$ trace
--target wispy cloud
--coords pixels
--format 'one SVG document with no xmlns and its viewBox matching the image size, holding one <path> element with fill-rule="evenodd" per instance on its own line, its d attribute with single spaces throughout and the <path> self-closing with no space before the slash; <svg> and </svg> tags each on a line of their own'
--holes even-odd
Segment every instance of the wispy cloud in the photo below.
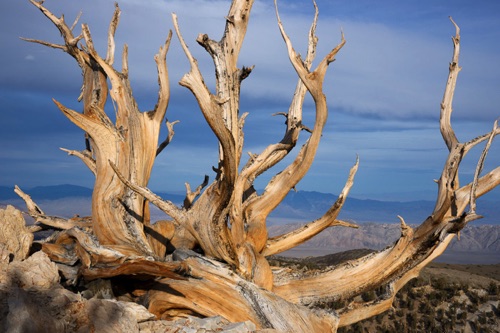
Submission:
<svg viewBox="0 0 500 333">
<path fill-rule="evenodd" d="M 348 42 L 329 70 L 324 86 L 331 112 L 316 162 L 301 187 L 331 192 L 342 187 L 347 171 L 358 153 L 362 162 L 354 193 L 396 190 L 397 185 L 417 190 L 434 189 L 430 175 L 438 174 L 445 154 L 437 126 L 440 104 L 451 57 L 453 27 L 446 16 L 452 15 L 462 28 L 462 69 L 457 89 L 453 117 L 459 138 L 467 140 L 490 129 L 492 121 L 499 116 L 500 46 L 493 41 L 500 39 L 500 2 L 473 3 L 463 0 L 447 3 L 428 0 L 409 2 L 386 0 L 376 2 L 365 0 L 355 1 L 317 0 L 320 10 L 318 29 L 319 40 L 317 61 L 339 42 L 342 29 Z M 73 59 L 60 51 L 21 41 L 20 36 L 60 42 L 58 31 L 27 1 L 6 1 L 1 4 L 0 37 L 6 52 L 0 53 L 0 80 L 1 124 L 11 124 L 0 136 L 4 146 L 1 155 L 0 174 L 9 176 L 4 182 L 22 178 L 20 171 L 30 174 L 23 179 L 37 184 L 64 176 L 71 183 L 73 164 L 64 166 L 64 154 L 56 149 L 60 146 L 77 149 L 81 148 L 80 131 L 64 118 L 51 102 L 53 97 L 76 109 L 81 107 L 76 101 L 81 85 L 80 72 Z M 157 99 L 157 75 L 153 57 L 173 26 L 170 14 L 178 14 L 181 31 L 192 53 L 198 60 L 209 87 L 214 85 L 212 60 L 195 41 L 198 34 L 207 33 L 214 41 L 221 38 L 230 0 L 156 0 L 150 1 L 124 0 L 119 2 L 122 12 L 120 25 L 116 34 L 118 69 L 122 45 L 128 44 L 130 72 L 134 93 L 142 110 L 152 109 Z M 255 3 L 239 66 L 256 66 L 251 75 L 243 83 L 241 112 L 250 112 L 246 125 L 246 151 L 259 152 L 268 144 L 279 141 L 283 133 L 283 119 L 270 117 L 273 112 L 286 111 L 297 80 L 278 29 L 272 2 L 260 0 Z M 189 69 L 189 65 L 175 36 L 167 57 L 173 93 L 167 116 L 171 120 L 179 120 L 174 141 L 158 160 L 151 183 L 154 188 L 183 186 L 184 180 L 195 184 L 206 173 L 210 174 L 217 152 L 217 142 L 197 109 L 196 102 L 187 90 L 175 84 Z M 81 23 L 88 23 L 98 51 L 105 55 L 107 30 L 114 7 L 112 0 L 89 0 L 84 2 L 67 2 L 46 1 L 45 5 L 71 23 L 82 9 Z M 279 0 L 279 7 L 284 26 L 298 52 L 305 54 L 307 34 L 314 12 L 310 1 Z M 314 109 L 309 98 L 305 107 L 305 123 L 311 125 Z M 497 147 L 487 163 L 500 164 Z M 29 142 L 50 142 L 50 146 L 39 145 L 29 146 Z M 43 167 L 48 162 L 44 159 L 54 159 L 52 169 Z M 41 176 L 40 183 L 35 183 L 36 174 Z"/>
</svg>

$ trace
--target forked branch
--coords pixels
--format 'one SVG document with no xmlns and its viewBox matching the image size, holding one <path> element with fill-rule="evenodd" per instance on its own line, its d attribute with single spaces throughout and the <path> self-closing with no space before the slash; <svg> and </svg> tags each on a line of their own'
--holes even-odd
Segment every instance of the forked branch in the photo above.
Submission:
<svg viewBox="0 0 500 333">
<path fill-rule="evenodd" d="M 169 201 L 163 199 L 157 195 L 147 188 L 135 184 L 130 181 L 123 176 L 115 164 L 109 161 L 111 167 L 114 171 L 119 179 L 129 188 L 133 191 L 142 196 L 150 202 L 159 208 L 163 211 L 168 215 L 173 218 L 175 222 L 181 224 L 185 219 L 185 217 L 182 209 L 178 208 L 176 205 Z"/>
<path fill-rule="evenodd" d="M 449 153 L 438 184 L 438 195 L 434 212 L 416 229 L 409 227 L 401 216 L 401 237 L 391 246 L 383 250 L 323 271 L 308 272 L 298 275 L 272 269 L 265 257 L 292 248 L 334 225 L 356 226 L 337 218 L 353 184 L 359 161 L 351 169 L 345 185 L 337 200 L 322 217 L 290 233 L 268 239 L 266 222 L 269 214 L 304 177 L 313 163 L 328 115 L 328 105 L 322 88 L 327 69 L 345 43 L 343 32 L 340 42 L 311 70 L 317 44 L 316 30 L 318 9 L 314 0 L 315 13 L 308 37 L 307 55 L 304 60 L 296 51 L 282 24 L 275 1 L 278 26 L 287 49 L 289 59 L 298 77 L 295 93 L 288 111 L 285 134 L 280 142 L 270 145 L 260 154 L 252 154 L 243 168 L 239 170 L 244 139 L 243 130 L 246 114 L 239 115 L 240 84 L 251 72 L 253 67 L 237 67 L 238 56 L 246 31 L 253 0 L 232 0 L 222 40 L 218 43 L 202 33 L 196 39 L 212 57 L 216 74 L 216 92 L 210 92 L 197 64 L 182 37 L 176 15 L 172 15 L 176 33 L 191 68 L 179 82 L 193 93 L 206 120 L 219 142 L 219 156 L 216 180 L 208 186 L 208 177 L 194 190 L 187 184 L 184 208 L 162 199 L 147 188 L 155 158 L 172 140 L 175 122 L 167 122 L 168 137 L 160 144 L 158 138 L 170 95 L 166 57 L 172 35 L 171 31 L 155 57 L 159 87 L 157 104 L 151 112 L 140 112 L 131 90 L 128 68 L 128 47 L 124 45 L 121 72 L 115 69 L 115 34 L 121 13 L 117 4 L 109 26 L 107 54 L 103 59 L 95 50 L 89 26 L 83 24 L 80 36 L 72 35 L 77 19 L 71 27 L 36 1 L 30 0 L 61 32 L 63 44 L 56 44 L 35 40 L 30 41 L 63 50 L 75 58 L 83 73 L 83 112 L 78 112 L 55 102 L 62 112 L 86 133 L 86 151 L 63 150 L 80 158 L 96 176 L 92 204 L 92 225 L 83 220 L 62 221 L 49 217 L 20 189 L 16 189 L 26 202 L 31 215 L 40 223 L 65 230 L 41 248 L 55 261 L 70 266 L 79 261 L 79 273 L 87 279 L 108 278 L 124 275 L 146 277 L 154 285 L 148 292 L 149 310 L 163 319 L 192 314 L 200 316 L 220 315 L 232 321 L 252 320 L 259 328 L 272 328 L 283 331 L 327 332 L 388 310 L 397 291 L 432 260 L 442 253 L 454 236 L 469 222 L 480 217 L 476 212 L 476 199 L 500 184 L 500 166 L 482 175 L 482 170 L 493 140 L 500 132 L 496 122 L 491 132 L 464 143 L 459 142 L 451 125 L 452 102 L 459 70 L 460 30 L 455 23 L 454 49 L 441 109 L 440 129 Z M 307 127 L 302 122 L 302 110 L 306 93 L 311 94 L 315 107 L 315 119 L 308 139 L 290 164 L 270 181 L 260 196 L 253 187 L 257 177 L 288 155 L 295 146 L 300 132 Z M 473 181 L 465 186 L 459 184 L 459 167 L 466 154 L 481 142 L 486 142 Z M 315 303 L 326 299 L 350 299 L 354 301 L 336 313 L 311 310 Z M 361 293 L 386 285 L 386 294 L 372 302 L 357 302 Z M 174 220 L 150 224 L 149 203 L 154 204 Z M 109 90 L 116 107 L 116 122 L 112 122 L 104 111 Z M 174 262 L 164 261 L 170 253 Z M 184 249 L 196 249 L 200 254 Z"/>
<path fill-rule="evenodd" d="M 359 163 L 357 158 L 356 164 L 351 168 L 349 176 L 341 193 L 335 203 L 322 217 L 317 220 L 304 225 L 300 228 L 283 235 L 269 239 L 266 246 L 262 254 L 266 256 L 283 252 L 303 243 L 329 227 L 340 226 L 358 228 L 357 225 L 336 219 L 341 209 L 354 182 L 354 177 L 357 171 Z"/>
<path fill-rule="evenodd" d="M 88 167 L 93 174 L 96 175 L 97 169 L 95 160 L 89 150 L 75 151 L 77 150 L 71 150 L 64 148 L 60 148 L 61 150 L 65 152 L 69 155 L 72 155 L 80 158 L 84 164 Z"/>
<path fill-rule="evenodd" d="M 255 211 L 266 217 L 281 202 L 291 189 L 295 187 L 298 183 L 307 173 L 313 162 L 322 134 L 323 129 L 327 119 L 328 113 L 326 98 L 322 90 L 323 81 L 328 64 L 332 62 L 335 56 L 346 42 L 342 33 L 342 41 L 325 57 L 314 71 L 310 72 L 308 67 L 294 49 L 290 40 L 286 33 L 280 20 L 276 2 L 275 2 L 277 19 L 282 36 L 287 46 L 289 58 L 299 77 L 313 98 L 315 104 L 316 112 L 315 123 L 310 137 L 300 150 L 295 159 L 284 171 L 274 177 L 266 187 L 265 192 L 257 199 L 248 204 L 247 211 Z M 310 38 L 309 43 L 312 51 L 314 48 L 315 38 Z M 310 35 L 315 35 L 313 30 Z M 313 54 L 313 51 L 307 52 Z"/>
<path fill-rule="evenodd" d="M 70 228 L 77 227 L 88 228 L 92 226 L 91 221 L 89 217 L 80 217 L 76 216 L 72 218 L 68 219 L 54 216 L 49 216 L 44 213 L 41 209 L 32 199 L 29 195 L 24 192 L 17 186 L 15 186 L 14 192 L 20 196 L 25 202 L 26 206 L 28 210 L 28 214 L 35 220 L 35 224 L 39 226 L 41 225 L 56 229 L 63 230 L 72 229 Z"/>
<path fill-rule="evenodd" d="M 174 135 L 175 135 L 174 126 L 175 124 L 179 123 L 179 121 L 169 122 L 167 118 L 166 123 L 166 125 L 168 130 L 168 134 L 166 139 L 159 145 L 156 152 L 156 156 L 157 156 L 162 152 L 165 147 L 169 145 L 172 140 Z"/>
<path fill-rule="evenodd" d="M 205 175 L 203 182 L 194 190 L 196 191 L 191 191 L 191 187 L 190 187 L 189 183 L 185 183 L 186 189 L 186 197 L 184 200 L 184 209 L 189 209 L 192 205 L 196 197 L 200 195 L 201 191 L 208 185 L 209 177 L 208 175 Z"/>
<path fill-rule="evenodd" d="M 415 230 L 408 227 L 400 216 L 402 230 L 401 237 L 393 246 L 378 253 L 372 254 L 319 274 L 315 273 L 303 278 L 276 279 L 275 292 L 290 301 L 308 304 L 322 297 L 330 297 L 348 299 L 377 286 L 389 285 L 388 294 L 374 302 L 359 304 L 351 304 L 340 312 L 340 326 L 344 326 L 385 311 L 390 307 L 395 294 L 410 278 L 415 277 L 423 267 L 442 253 L 456 234 L 470 222 L 481 217 L 472 210 L 467 213 L 463 212 L 468 204 L 474 207 L 476 197 L 480 197 L 500 184 L 500 167 L 495 168 L 482 177 L 478 177 L 484 163 L 484 158 L 490 147 L 493 137 L 499 134 L 496 122 L 491 132 L 466 143 L 455 142 L 454 135 L 449 117 L 451 110 L 451 97 L 454 93 L 455 79 L 447 81 L 445 98 L 441 121 L 443 137 L 447 144 L 451 143 L 450 151 L 439 182 L 439 190 L 435 211 Z M 475 180 L 470 184 L 460 187 L 458 181 L 460 164 L 466 153 L 480 141 L 488 141 L 479 160 Z M 458 64 L 458 28 L 455 24 L 457 31 L 453 62 Z"/>
</svg>

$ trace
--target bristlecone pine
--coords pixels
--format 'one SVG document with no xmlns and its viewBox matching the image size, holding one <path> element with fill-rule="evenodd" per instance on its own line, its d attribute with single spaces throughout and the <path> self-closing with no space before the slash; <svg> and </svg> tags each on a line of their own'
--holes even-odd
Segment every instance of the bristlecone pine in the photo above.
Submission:
<svg viewBox="0 0 500 333">
<path fill-rule="evenodd" d="M 60 30 L 62 44 L 30 39 L 25 40 L 62 50 L 75 59 L 82 72 L 81 111 L 72 110 L 53 100 L 67 118 L 85 132 L 85 150 L 62 150 L 80 158 L 95 176 L 91 217 L 66 219 L 46 215 L 29 196 L 16 187 L 16 191 L 24 200 L 38 227 L 30 230 L 53 228 L 62 232 L 41 243 L 41 248 L 59 267 L 68 266 L 64 273 L 74 272 L 73 281 L 124 276 L 128 279 L 114 279 L 132 298 L 141 296 L 150 311 L 160 319 L 173 319 L 188 315 L 204 317 L 219 315 L 233 322 L 251 321 L 260 329 L 269 328 L 285 332 L 331 332 L 389 309 L 397 292 L 427 264 L 442 253 L 453 238 L 469 222 L 479 218 L 475 210 L 477 199 L 500 184 L 500 166 L 482 174 L 483 164 L 493 138 L 500 133 L 496 121 L 490 132 L 463 143 L 458 141 L 451 124 L 452 103 L 459 67 L 459 28 L 455 23 L 454 49 L 441 108 L 440 129 L 449 153 L 437 184 L 438 190 L 435 208 L 421 225 L 414 229 L 406 225 L 401 216 L 401 237 L 387 249 L 327 270 L 300 274 L 271 267 L 266 258 L 297 246 L 329 227 L 336 226 L 357 227 L 337 218 L 352 185 L 358 166 L 356 161 L 337 200 L 323 216 L 290 233 L 269 239 L 266 227 L 266 218 L 306 174 L 314 160 L 328 115 L 327 102 L 322 87 L 327 70 L 345 43 L 344 38 L 312 69 L 317 41 L 315 33 L 318 14 L 317 5 L 309 33 L 307 54 L 303 59 L 295 50 L 281 22 L 275 1 L 277 21 L 292 66 L 299 78 L 286 116 L 286 127 L 282 139 L 242 162 L 245 114 L 239 114 L 240 85 L 251 73 L 253 67 L 237 68 L 237 61 L 246 32 L 254 0 L 232 0 L 221 39 L 217 42 L 203 33 L 196 40 L 214 60 L 216 82 L 215 91 L 210 91 L 183 37 L 176 15 L 172 15 L 176 35 L 191 67 L 180 81 L 194 96 L 205 119 L 218 140 L 219 154 L 214 179 L 210 184 L 207 177 L 193 192 L 188 184 L 184 204 L 180 207 L 151 193 L 147 186 L 155 159 L 172 140 L 174 123 L 166 122 L 170 135 L 160 143 L 159 135 L 170 97 L 169 80 L 166 58 L 172 35 L 171 31 L 154 58 L 157 65 L 159 89 L 158 100 L 154 110 L 141 113 L 133 96 L 128 74 L 127 47 L 123 49 L 121 70 L 114 68 L 115 48 L 114 35 L 119 22 L 120 10 L 117 4 L 109 26 L 107 54 L 104 58 L 94 48 L 89 27 L 82 23 L 80 35 L 73 33 L 76 23 L 69 27 L 63 17 L 57 17 L 39 1 L 29 0 Z M 305 128 L 310 134 L 289 165 L 271 179 L 261 194 L 252 187 L 256 178 L 285 158 L 295 147 L 300 134 Z M 465 185 L 459 184 L 459 167 L 466 154 L 480 143 L 485 143 L 473 181 Z M 309 129 L 302 124 L 302 109 L 306 93 L 311 95 L 315 105 L 315 124 Z M 334 311 L 315 308 L 315 304 L 339 300 L 352 300 L 346 307 Z M 170 219 L 154 223 L 150 220 L 149 207 L 150 203 L 162 210 Z M 374 300 L 364 301 L 358 295 L 383 287 L 386 292 Z M 112 99 L 116 114 L 115 123 L 108 117 L 105 107 L 108 96 Z"/>
</svg>

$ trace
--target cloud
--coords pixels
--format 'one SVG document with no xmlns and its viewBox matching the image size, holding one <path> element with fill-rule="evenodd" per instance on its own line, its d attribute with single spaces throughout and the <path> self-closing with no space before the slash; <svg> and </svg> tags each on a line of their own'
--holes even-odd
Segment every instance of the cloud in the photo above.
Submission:
<svg viewBox="0 0 500 333">
<path fill-rule="evenodd" d="M 330 109 L 330 116 L 316 162 L 300 188 L 332 191 L 342 188 L 346 173 L 359 153 L 362 167 L 353 192 L 375 192 L 405 184 L 405 188 L 435 188 L 429 175 L 439 175 L 445 153 L 438 129 L 439 107 L 447 77 L 452 48 L 450 37 L 455 31 L 446 16 L 452 15 L 462 28 L 462 66 L 455 98 L 453 119 L 459 138 L 467 140 L 488 131 L 498 114 L 500 77 L 499 44 L 491 42 L 500 38 L 500 5 L 495 2 L 472 3 L 460 0 L 450 3 L 430 1 L 406 2 L 387 0 L 375 3 L 367 0 L 348 2 L 333 0 L 317 0 L 320 10 L 317 34 L 319 38 L 317 62 L 340 41 L 340 30 L 344 31 L 348 43 L 330 66 L 324 86 Z M 81 131 L 67 121 L 52 103 L 51 97 L 78 111 L 82 106 L 75 102 L 81 87 L 81 73 L 74 60 L 59 50 L 21 41 L 18 36 L 43 39 L 55 43 L 61 42 L 57 29 L 27 1 L 8 1 L 1 4 L 0 37 L 7 52 L 0 53 L 0 84 L 1 122 L 8 125 L 0 136 L 4 145 L 0 158 L 8 179 L 22 179 L 35 185 L 65 177 L 71 182 L 75 179 L 77 159 L 70 159 L 56 149 L 60 146 L 81 149 Z M 214 41 L 221 38 L 230 1 L 200 0 L 156 0 L 150 1 L 124 0 L 119 2 L 122 13 L 116 36 L 116 67 L 121 69 L 121 51 L 124 44 L 129 45 L 129 65 L 133 91 L 141 110 L 151 110 L 157 99 L 157 74 L 153 57 L 173 27 L 170 14 L 174 12 L 178 15 L 181 32 L 191 51 L 198 60 L 209 88 L 214 86 L 213 65 L 206 51 L 194 41 L 199 33 L 207 33 Z M 241 112 L 250 112 L 245 129 L 245 151 L 259 152 L 269 144 L 279 141 L 283 134 L 283 118 L 270 116 L 275 112 L 287 110 L 298 78 L 287 57 L 286 48 L 278 30 L 272 2 L 256 0 L 238 66 L 256 66 L 251 75 L 243 82 Z M 189 64 L 175 35 L 167 57 L 171 82 L 172 97 L 167 116 L 171 121 L 180 120 L 172 143 L 158 160 L 151 183 L 156 188 L 183 188 L 184 180 L 196 185 L 205 173 L 209 173 L 217 157 L 217 143 L 199 111 L 196 102 L 187 89 L 176 84 L 189 69 Z M 71 23 L 82 9 L 81 23 L 88 23 L 97 49 L 103 56 L 106 51 L 107 28 L 115 6 L 111 0 L 89 0 L 84 2 L 46 1 L 46 6 Z M 279 7 L 284 26 L 297 50 L 305 55 L 307 35 L 314 12 L 312 4 L 289 0 L 279 0 Z M 304 110 L 304 124 L 312 125 L 314 114 L 313 102 L 308 97 Z M 500 164 L 498 154 L 491 153 L 491 166 Z M 281 170 L 294 156 L 267 174 Z M 474 169 L 472 157 L 465 171 Z M 21 178 L 20 169 L 29 176 Z M 303 132 L 301 144 L 308 135 Z M 92 182 L 89 176 L 81 181 Z"/>
<path fill-rule="evenodd" d="M 453 32 L 453 26 L 443 17 L 445 29 L 441 31 L 415 29 L 410 31 L 391 21 L 380 22 L 361 19 L 362 13 L 339 19 L 329 12 L 320 12 L 318 60 L 339 42 L 341 28 L 346 33 L 347 43 L 328 73 L 325 89 L 334 106 L 351 113 L 388 118 L 428 117 L 436 114 L 441 99 L 452 49 L 449 37 Z M 129 44 L 130 75 L 134 91 L 156 101 L 156 70 L 153 57 L 173 26 L 169 13 L 177 12 L 182 33 L 192 52 L 199 62 L 208 84 L 213 87 L 213 66 L 208 54 L 194 41 L 199 33 L 208 33 L 211 38 L 218 40 L 223 32 L 222 21 L 228 7 L 229 1 L 153 1 L 146 3 L 134 0 L 120 1 L 122 12 L 120 25 L 116 35 L 117 47 L 117 67 L 120 68 L 121 45 Z M 240 66 L 256 66 L 253 73 L 244 83 L 244 94 L 254 99 L 287 101 L 291 98 L 297 78 L 287 58 L 285 47 L 278 30 L 273 8 L 266 2 L 257 1 L 240 59 Z M 466 49 L 464 44 L 462 53 L 464 70 L 461 75 L 456 99 L 457 117 L 466 117 L 471 108 L 480 109 L 480 117 L 489 118 L 496 113 L 489 105 L 498 104 L 500 97 L 495 93 L 499 84 L 500 70 L 495 54 L 478 49 Z M 46 49 L 41 46 L 24 43 L 18 50 L 24 50 L 24 58 L 34 56 L 33 49 L 38 52 L 36 65 L 17 69 L 22 77 L 46 77 L 54 90 L 73 91 L 76 98 L 79 88 L 79 73 L 74 61 L 59 51 Z M 297 49 L 305 54 L 307 35 L 314 9 L 283 0 L 279 5 L 285 28 Z M 83 11 L 81 21 L 89 23 L 96 44 L 101 53 L 105 53 L 107 26 L 113 10 L 111 1 L 79 3 Z M 170 74 L 173 85 L 189 70 L 189 65 L 175 36 L 168 57 Z M 35 23 L 40 27 L 24 35 L 54 40 L 59 36 L 46 19 L 38 13 Z M 53 10 L 57 13 L 65 12 L 69 22 L 79 12 L 74 4 L 56 4 L 61 7 Z M 30 85 L 35 89 L 47 89 L 47 79 Z M 26 83 L 17 78 L 20 87 Z"/>
</svg>

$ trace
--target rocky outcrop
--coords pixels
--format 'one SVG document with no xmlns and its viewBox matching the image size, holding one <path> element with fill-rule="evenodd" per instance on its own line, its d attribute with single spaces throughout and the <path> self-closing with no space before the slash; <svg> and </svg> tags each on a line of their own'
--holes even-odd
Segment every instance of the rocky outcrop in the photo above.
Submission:
<svg viewBox="0 0 500 333">
<path fill-rule="evenodd" d="M 139 322 L 154 318 L 144 307 L 134 303 L 100 299 L 93 299 L 87 300 L 77 293 L 72 292 L 62 287 L 59 283 L 59 273 L 56 265 L 42 252 L 37 252 L 24 261 L 2 262 L 3 270 L 0 279 L 0 315 L 0 331 L 5 332 L 122 332 L 139 332 Z"/>
<path fill-rule="evenodd" d="M 97 280 L 87 284 L 86 289 L 76 292 L 64 288 L 60 283 L 60 272 L 58 267 L 45 253 L 40 251 L 28 256 L 32 242 L 32 235 L 25 226 L 21 213 L 11 206 L 0 210 L 1 229 L 0 227 L 0 239 L 0 332 L 15 333 L 48 333 L 71 332 L 81 333 L 94 332 L 104 333 L 141 332 L 195 332 L 204 333 L 214 332 L 243 333 L 255 331 L 255 325 L 251 322 L 231 323 L 221 317 L 207 318 L 203 319 L 191 317 L 172 322 L 159 320 L 143 306 L 137 303 L 116 300 L 113 294 L 108 280 Z"/>
<path fill-rule="evenodd" d="M 156 321 L 154 316 L 144 306 L 131 302 L 118 301 L 114 299 L 84 298 L 83 293 L 74 293 L 62 287 L 59 283 L 59 273 L 56 265 L 42 252 L 37 252 L 30 257 L 23 261 L 14 261 L 9 263 L 4 260 L 1 264 L 3 269 L 0 278 L 0 332 L 34 332 L 38 333 L 43 332 L 51 333 L 64 332 L 111 332 L 146 332 L 150 333 L 157 332 L 217 332 L 238 333 L 255 331 L 255 325 L 249 322 L 233 324 L 220 317 L 202 319 L 191 317 L 173 322 L 165 321 Z"/>
</svg>

